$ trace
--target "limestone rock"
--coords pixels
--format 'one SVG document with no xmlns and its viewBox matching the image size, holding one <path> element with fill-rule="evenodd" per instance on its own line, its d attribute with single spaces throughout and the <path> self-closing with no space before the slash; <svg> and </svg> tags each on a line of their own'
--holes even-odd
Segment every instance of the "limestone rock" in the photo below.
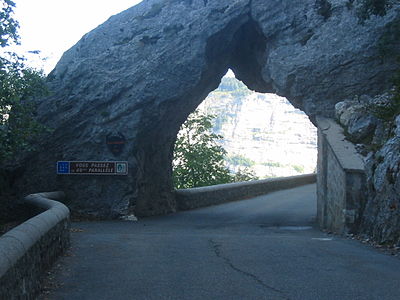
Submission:
<svg viewBox="0 0 400 300">
<path fill-rule="evenodd" d="M 350 140 L 354 142 L 364 142 L 356 147 L 359 152 L 366 156 L 366 180 L 368 184 L 367 202 L 362 219 L 362 224 L 360 228 L 360 233 L 364 233 L 370 236 L 375 241 L 379 243 L 396 244 L 400 244 L 400 204 L 399 200 L 400 188 L 400 116 L 397 116 L 393 122 L 376 117 L 391 107 L 393 94 L 388 92 L 374 97 L 369 97 L 365 95 L 359 97 L 359 101 L 344 101 L 336 104 L 335 109 L 335 115 L 340 124 L 346 128 Z M 379 151 L 371 151 L 373 148 L 379 148 Z M 367 155 L 367 149 L 371 150 Z"/>
<path fill-rule="evenodd" d="M 244 85 L 234 79 L 223 79 L 221 84 L 224 88 L 215 90 L 202 102 L 198 109 L 208 114 L 216 115 L 213 132 L 224 137 L 220 143 L 227 152 L 227 166 L 231 171 L 236 172 L 244 168 L 254 171 L 255 175 L 261 179 L 265 178 L 290 176 L 313 173 L 316 169 L 317 149 L 317 134 L 316 129 L 304 113 L 294 108 L 286 99 L 273 94 L 266 94 L 250 92 Z M 234 91 L 227 88 L 230 81 L 235 80 L 236 86 Z M 290 115 L 290 122 L 287 121 Z"/>
<path fill-rule="evenodd" d="M 373 135 L 370 133 L 374 133 L 375 129 L 377 125 L 378 121 L 374 116 L 368 115 L 362 115 L 347 128 L 348 132 L 352 137 L 354 142 L 360 142 Z"/>
<path fill-rule="evenodd" d="M 396 117 L 395 122 L 395 133 L 396 137 L 399 137 L 400 139 L 400 115 Z"/>
<path fill-rule="evenodd" d="M 174 143 L 179 128 L 189 114 L 219 83 L 229 67 L 249 88 L 262 92 L 273 92 L 287 97 L 292 104 L 306 112 L 312 118 L 317 115 L 333 116 L 335 103 L 358 94 L 375 94 L 388 87 L 390 75 L 397 66 L 392 59 L 381 60 L 378 47 L 379 40 L 396 16 L 396 9 L 384 17 L 373 17 L 363 25 L 359 24 L 354 10 L 348 9 L 345 0 L 316 1 L 309 0 L 145 0 L 140 4 L 112 17 L 102 25 L 87 34 L 73 47 L 67 51 L 48 78 L 52 96 L 38 101 L 38 118 L 54 131 L 43 142 L 43 150 L 27 161 L 25 174 L 19 182 L 19 188 L 23 193 L 60 189 L 67 193 L 72 211 L 107 217 L 116 217 L 134 212 L 138 215 L 153 215 L 176 211 L 171 182 L 171 162 Z M 116 177 L 100 176 L 56 176 L 55 163 L 63 160 L 120 160 L 129 162 L 129 175 Z M 106 146 L 106 137 L 122 133 L 127 141 L 120 156 L 114 156 Z"/>
<path fill-rule="evenodd" d="M 396 136 L 386 142 L 384 146 L 375 154 L 368 157 L 367 172 L 367 179 L 369 183 L 368 199 L 363 218 L 363 224 L 360 232 L 369 234 L 376 241 L 380 243 L 400 245 L 400 200 L 399 196 L 400 192 L 400 136 Z"/>
<path fill-rule="evenodd" d="M 346 100 L 338 103 L 335 106 L 335 116 L 338 121 L 342 126 L 346 127 L 351 126 L 352 123 L 356 122 L 356 120 L 365 114 L 365 110 L 366 110 L 365 104 L 361 103 L 360 102 L 351 100 L 351 101 Z"/>
<path fill-rule="evenodd" d="M 349 137 L 349 140 L 355 143 L 359 143 L 368 140 L 373 140 L 375 130 L 377 126 L 380 122 L 368 109 L 368 104 L 356 101 L 343 101 L 335 104 L 335 114 L 336 118 L 341 125 L 344 126 Z"/>
</svg>

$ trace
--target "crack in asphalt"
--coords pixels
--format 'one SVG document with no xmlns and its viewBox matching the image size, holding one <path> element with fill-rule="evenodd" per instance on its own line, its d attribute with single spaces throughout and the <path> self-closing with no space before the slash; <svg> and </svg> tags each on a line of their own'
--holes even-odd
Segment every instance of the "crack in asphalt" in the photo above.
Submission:
<svg viewBox="0 0 400 300">
<path fill-rule="evenodd" d="M 290 300 L 289 298 L 284 295 L 284 292 L 275 288 L 270 286 L 264 282 L 255 275 L 251 273 L 245 271 L 233 265 L 233 264 L 230 259 L 222 255 L 221 245 L 217 243 L 212 239 L 209 239 L 209 243 L 210 243 L 216 256 L 221 259 L 224 260 L 227 265 L 234 270 L 246 276 L 251 278 L 255 281 L 262 286 L 279 294 L 282 298 L 286 300 Z"/>
</svg>

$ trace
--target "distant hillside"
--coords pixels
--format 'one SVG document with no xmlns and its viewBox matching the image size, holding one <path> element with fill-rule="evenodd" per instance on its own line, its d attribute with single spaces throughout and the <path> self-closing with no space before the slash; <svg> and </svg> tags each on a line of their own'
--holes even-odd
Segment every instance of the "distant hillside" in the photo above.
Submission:
<svg viewBox="0 0 400 300">
<path fill-rule="evenodd" d="M 215 133 L 221 134 L 224 138 L 222 145 L 228 151 L 227 164 L 231 170 L 236 171 L 241 168 L 251 168 L 261 178 L 295 175 L 314 172 L 316 167 L 317 151 L 317 144 L 316 129 L 311 123 L 303 112 L 294 108 L 286 99 L 273 94 L 263 94 L 252 92 L 241 82 L 231 77 L 224 77 L 218 89 L 214 91 L 204 100 L 199 109 L 204 112 L 217 115 L 213 129 Z"/>
</svg>

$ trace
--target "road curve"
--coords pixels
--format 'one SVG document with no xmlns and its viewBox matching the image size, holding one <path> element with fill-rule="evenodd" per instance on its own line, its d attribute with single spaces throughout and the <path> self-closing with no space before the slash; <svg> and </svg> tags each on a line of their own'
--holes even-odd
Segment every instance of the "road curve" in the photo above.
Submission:
<svg viewBox="0 0 400 300">
<path fill-rule="evenodd" d="M 94 222 L 73 224 L 72 247 L 68 256 L 62 258 L 52 274 L 60 287 L 42 295 L 38 299 L 71 300 L 119 300 L 134 299 L 147 300 L 180 299 L 197 300 L 214 299 L 218 300 L 251 299 L 332 300 L 399 300 L 400 259 L 390 256 L 358 242 L 328 235 L 319 231 L 314 226 L 316 207 L 315 185 L 308 185 L 293 189 L 276 192 L 251 199 L 160 217 L 149 218 L 134 222 Z"/>
</svg>

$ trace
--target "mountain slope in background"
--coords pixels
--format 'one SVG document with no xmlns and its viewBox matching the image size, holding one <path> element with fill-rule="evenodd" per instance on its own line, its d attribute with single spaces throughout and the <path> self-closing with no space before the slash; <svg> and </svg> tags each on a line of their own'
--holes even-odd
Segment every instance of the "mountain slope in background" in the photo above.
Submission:
<svg viewBox="0 0 400 300">
<path fill-rule="evenodd" d="M 255 172 L 259 178 L 263 178 L 295 175 L 314 172 L 316 168 L 317 152 L 317 134 L 316 129 L 305 114 L 291 105 L 286 99 L 273 94 L 263 94 L 250 91 L 243 83 L 232 77 L 225 76 L 222 80 L 220 86 L 205 99 L 199 107 L 202 112 L 216 115 L 213 131 L 223 136 L 222 145 L 228 153 L 226 160 L 229 168 L 234 172 L 247 167 Z"/>
</svg>

